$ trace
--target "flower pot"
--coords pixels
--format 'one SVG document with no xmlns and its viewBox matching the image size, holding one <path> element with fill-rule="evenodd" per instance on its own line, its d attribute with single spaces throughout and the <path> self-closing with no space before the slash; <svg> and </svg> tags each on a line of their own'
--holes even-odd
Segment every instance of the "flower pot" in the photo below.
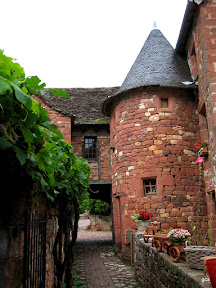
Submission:
<svg viewBox="0 0 216 288">
<path fill-rule="evenodd" d="M 146 228 L 147 227 L 148 227 L 151 221 L 152 220 L 148 220 L 142 221 L 143 220 L 139 220 L 135 223 L 137 224 L 137 228 L 138 232 L 142 232 L 143 233 Z"/>
<path fill-rule="evenodd" d="M 203 264 L 201 258 L 202 257 L 213 255 L 215 254 L 215 249 L 214 247 L 204 246 L 190 246 L 186 241 L 186 248 L 184 248 L 185 253 L 188 260 L 189 267 L 195 269 L 202 270 L 203 268 Z"/>
<path fill-rule="evenodd" d="M 205 261 L 207 262 L 206 263 L 208 271 L 210 278 L 211 283 L 213 288 L 216 288 L 216 259 L 209 259 Z"/>
<path fill-rule="evenodd" d="M 208 154 L 208 147 L 206 146 L 204 147 L 203 147 L 199 150 L 198 155 L 201 156 L 207 156 Z"/>
</svg>

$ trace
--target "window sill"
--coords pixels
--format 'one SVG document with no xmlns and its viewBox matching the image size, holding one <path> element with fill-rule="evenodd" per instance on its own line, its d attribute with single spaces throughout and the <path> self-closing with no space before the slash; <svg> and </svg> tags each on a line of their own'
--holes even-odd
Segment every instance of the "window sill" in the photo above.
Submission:
<svg viewBox="0 0 216 288">
<path fill-rule="evenodd" d="M 145 195 L 145 197 L 150 196 L 158 196 L 158 194 L 156 193 L 145 193 L 144 197 Z"/>
<path fill-rule="evenodd" d="M 84 158 L 90 163 L 97 163 L 99 161 L 96 159 L 90 159 Z"/>
</svg>

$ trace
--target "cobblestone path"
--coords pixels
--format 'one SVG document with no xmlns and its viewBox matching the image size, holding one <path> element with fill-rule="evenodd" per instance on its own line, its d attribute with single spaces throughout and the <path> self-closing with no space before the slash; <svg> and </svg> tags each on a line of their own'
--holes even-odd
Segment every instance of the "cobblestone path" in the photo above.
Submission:
<svg viewBox="0 0 216 288">
<path fill-rule="evenodd" d="M 112 246 L 112 232 L 94 232 L 89 230 L 85 230 L 82 223 L 86 224 L 86 221 L 80 220 L 79 226 L 78 239 L 75 245 L 74 254 L 74 271 L 80 280 L 85 283 L 81 286 L 77 287 L 90 288 L 112 288 L 116 287 L 139 288 L 141 287 L 134 278 L 133 268 L 129 265 L 125 264 L 114 254 Z"/>
</svg>

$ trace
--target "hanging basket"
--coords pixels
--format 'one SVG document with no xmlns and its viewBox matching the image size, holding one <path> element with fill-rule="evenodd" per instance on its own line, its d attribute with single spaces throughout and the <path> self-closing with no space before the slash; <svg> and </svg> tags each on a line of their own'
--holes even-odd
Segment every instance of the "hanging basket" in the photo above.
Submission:
<svg viewBox="0 0 216 288">
<path fill-rule="evenodd" d="M 188 242 L 186 242 L 186 248 L 184 248 L 184 249 L 188 262 L 190 268 L 201 270 L 203 269 L 203 263 L 201 259 L 201 257 L 209 256 L 211 255 L 215 255 L 215 249 L 214 247 L 206 246 L 190 246 Z"/>
</svg>

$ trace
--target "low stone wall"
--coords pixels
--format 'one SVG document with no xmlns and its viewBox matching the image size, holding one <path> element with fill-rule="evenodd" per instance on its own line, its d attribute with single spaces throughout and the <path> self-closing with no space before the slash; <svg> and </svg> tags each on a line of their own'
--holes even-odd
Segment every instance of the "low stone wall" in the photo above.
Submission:
<svg viewBox="0 0 216 288">
<path fill-rule="evenodd" d="M 139 239 L 141 236 L 137 233 L 135 237 L 134 268 L 136 277 L 141 284 L 145 288 L 200 288 L 212 288 L 210 282 L 206 282 L 202 283 L 203 275 L 203 271 L 201 270 L 190 269 L 187 262 L 183 260 L 181 260 L 177 263 L 172 262 L 172 261 L 168 255 L 162 252 L 158 253 L 155 248 L 152 247 L 150 243 L 145 243 L 143 239 Z"/>
<path fill-rule="evenodd" d="M 112 227 L 112 216 L 94 215 L 89 215 L 90 225 L 90 229 L 97 230 L 106 231 L 110 231 Z"/>
</svg>

